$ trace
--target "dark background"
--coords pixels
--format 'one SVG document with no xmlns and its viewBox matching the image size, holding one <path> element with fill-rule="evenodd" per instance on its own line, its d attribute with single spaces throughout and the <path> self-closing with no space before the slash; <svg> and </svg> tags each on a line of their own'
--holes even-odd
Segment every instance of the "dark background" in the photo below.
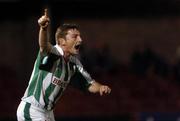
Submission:
<svg viewBox="0 0 180 121">
<path fill-rule="evenodd" d="M 109 85 L 112 89 L 112 93 L 108 96 L 100 97 L 97 93 L 96 95 L 84 93 L 74 88 L 68 88 L 64 95 L 55 108 L 55 115 L 57 120 L 86 120 L 97 121 L 101 120 L 108 121 L 152 121 L 153 118 L 156 121 L 176 121 L 180 115 L 179 77 L 179 51 L 180 39 L 179 35 L 180 31 L 180 1 L 176 0 L 151 0 L 147 1 L 141 0 L 128 0 L 124 1 L 106 0 L 51 0 L 37 1 L 33 0 L 29 1 L 23 0 L 0 0 L 0 53 L 1 57 L 0 62 L 0 83 L 1 103 L 0 120 L 16 120 L 16 110 L 21 98 L 23 95 L 29 80 L 33 66 L 38 50 L 38 35 L 39 27 L 37 23 L 38 18 L 43 14 L 44 8 L 48 8 L 51 20 L 50 27 L 50 38 L 54 45 L 54 34 L 57 26 L 62 23 L 67 22 L 73 22 L 80 25 L 81 33 L 84 43 L 81 53 L 82 62 L 92 76 L 99 81 Z"/>
</svg>

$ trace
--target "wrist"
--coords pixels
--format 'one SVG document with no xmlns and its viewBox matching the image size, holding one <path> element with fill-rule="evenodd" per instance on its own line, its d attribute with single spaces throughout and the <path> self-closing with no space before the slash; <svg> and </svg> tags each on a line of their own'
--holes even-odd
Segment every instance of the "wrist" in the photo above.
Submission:
<svg viewBox="0 0 180 121">
<path fill-rule="evenodd" d="M 44 31 L 47 31 L 47 27 L 40 26 L 40 29 Z"/>
</svg>

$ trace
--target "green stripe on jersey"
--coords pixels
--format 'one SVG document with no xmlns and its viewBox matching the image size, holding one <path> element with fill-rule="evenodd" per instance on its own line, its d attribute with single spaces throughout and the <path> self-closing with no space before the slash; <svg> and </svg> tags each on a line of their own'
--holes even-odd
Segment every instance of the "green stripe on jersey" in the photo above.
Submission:
<svg viewBox="0 0 180 121">
<path fill-rule="evenodd" d="M 45 98 L 44 96 L 45 104 L 45 108 L 49 103 L 49 98 L 50 96 L 54 90 L 56 86 L 55 85 L 51 83 L 48 87 L 45 92 Z M 58 78 L 60 78 L 62 73 L 62 70 L 61 70 L 57 67 L 54 73 L 54 76 Z M 62 67 L 62 62 L 58 61 L 58 64 L 61 64 Z"/>
<path fill-rule="evenodd" d="M 68 63 L 65 64 L 65 69 L 66 73 L 65 74 L 64 81 L 68 81 L 69 75 Z"/>
<path fill-rule="evenodd" d="M 28 93 L 27 96 L 33 95 L 35 87 L 37 80 L 39 68 L 40 62 L 40 53 L 39 51 L 38 56 L 35 63 L 34 68 L 34 72 L 32 74 L 32 79 L 30 80 L 30 84 L 28 89 Z"/>
<path fill-rule="evenodd" d="M 35 88 L 35 84 L 36 86 L 38 74 L 36 74 L 33 78 L 30 84 L 28 89 L 28 93 L 27 96 L 29 96 L 33 95 Z"/>
<path fill-rule="evenodd" d="M 49 103 L 49 97 L 52 93 L 54 90 L 56 86 L 57 85 L 55 85 L 51 83 L 46 90 L 45 93 L 44 102 L 45 100 L 45 107 L 47 107 Z"/>
<path fill-rule="evenodd" d="M 64 81 L 68 81 L 69 74 L 68 63 L 66 63 L 65 66 L 65 74 Z M 61 87 L 57 95 L 55 96 L 54 101 L 56 102 L 58 98 L 62 95 L 63 89 L 64 91 L 63 87 Z"/>
<path fill-rule="evenodd" d="M 43 81 L 46 76 L 47 76 L 48 72 L 44 71 L 41 70 L 41 71 L 37 79 L 37 83 L 35 89 L 36 87 L 35 94 L 36 95 L 34 95 L 37 101 L 39 101 L 41 94 Z"/>
<path fill-rule="evenodd" d="M 25 121 L 32 121 L 31 117 L 30 116 L 30 108 L 31 104 L 30 103 L 26 103 L 24 109 L 24 115 Z"/>
<path fill-rule="evenodd" d="M 55 77 L 60 78 L 62 73 L 62 70 L 58 69 L 60 68 L 57 68 L 54 74 Z"/>
</svg>

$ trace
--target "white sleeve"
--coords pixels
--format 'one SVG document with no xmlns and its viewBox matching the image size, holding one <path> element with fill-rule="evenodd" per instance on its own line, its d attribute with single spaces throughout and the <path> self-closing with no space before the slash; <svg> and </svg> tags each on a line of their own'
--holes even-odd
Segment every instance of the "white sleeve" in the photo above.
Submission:
<svg viewBox="0 0 180 121">
<path fill-rule="evenodd" d="M 78 72 L 80 72 L 80 73 L 86 80 L 88 84 L 92 84 L 94 82 L 94 78 L 93 80 L 91 76 L 83 67 L 83 66 L 78 58 L 74 56 L 70 56 L 72 57 L 70 58 L 71 62 L 73 62 L 76 66 Z"/>
</svg>

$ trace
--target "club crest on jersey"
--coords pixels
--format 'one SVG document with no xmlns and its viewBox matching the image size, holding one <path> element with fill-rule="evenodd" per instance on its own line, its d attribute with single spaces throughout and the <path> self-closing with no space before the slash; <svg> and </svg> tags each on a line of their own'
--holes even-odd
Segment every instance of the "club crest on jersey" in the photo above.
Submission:
<svg viewBox="0 0 180 121">
<path fill-rule="evenodd" d="M 61 86 L 59 87 L 65 88 L 68 84 L 68 82 L 63 81 L 55 77 L 54 78 L 52 81 L 53 84 L 56 85 Z"/>
</svg>

